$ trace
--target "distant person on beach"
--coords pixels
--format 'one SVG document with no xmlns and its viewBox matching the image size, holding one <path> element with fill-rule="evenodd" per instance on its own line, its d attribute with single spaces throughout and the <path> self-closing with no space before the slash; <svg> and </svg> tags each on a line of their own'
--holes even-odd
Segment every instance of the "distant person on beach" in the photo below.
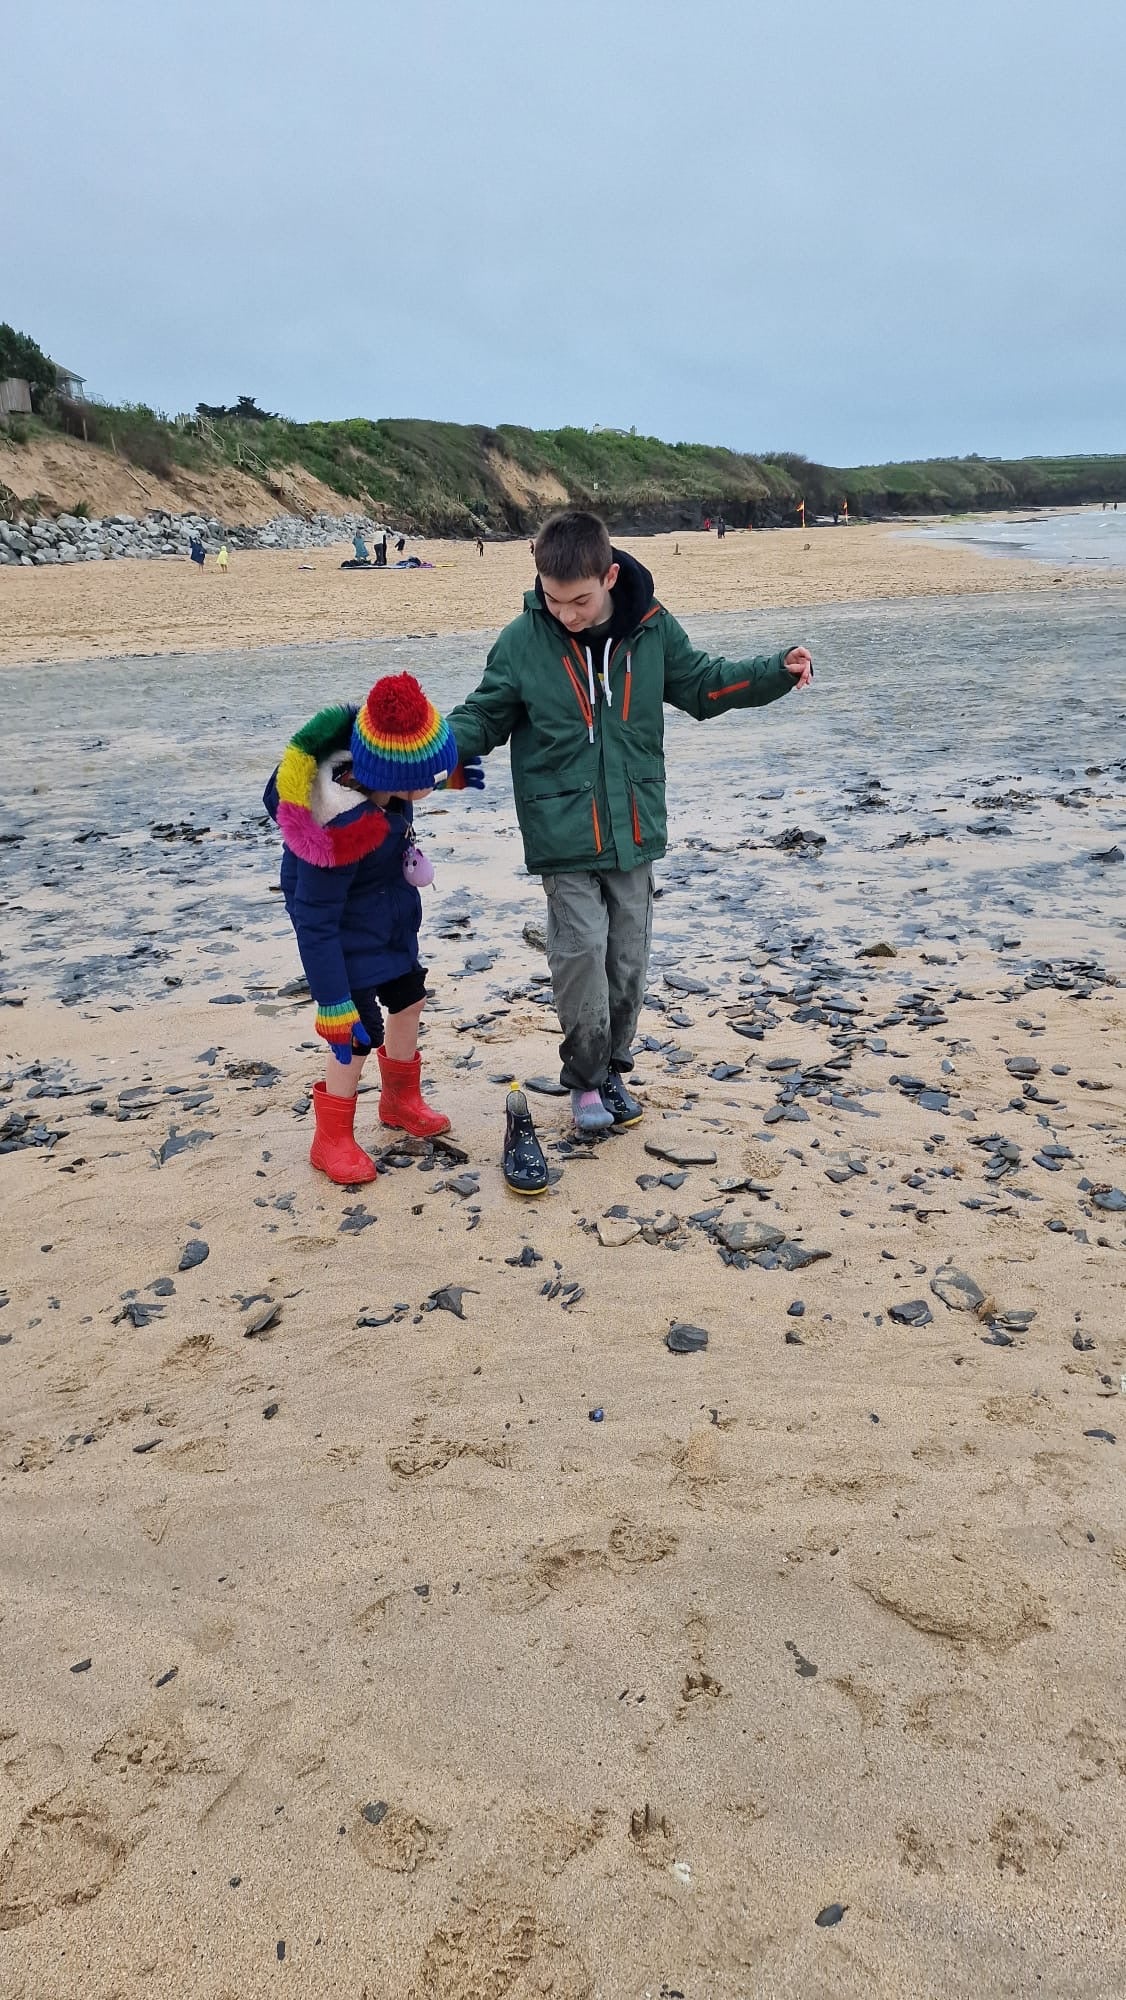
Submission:
<svg viewBox="0 0 1126 2000">
<path fill-rule="evenodd" d="M 841 504 L 842 517 L 845 525 L 849 525 L 849 507 L 847 497 L 844 497 Z"/>
<path fill-rule="evenodd" d="M 583 1134 L 638 1122 L 644 1108 L 624 1085 L 648 974 L 653 908 L 652 863 L 666 852 L 664 702 L 701 721 L 735 708 L 763 705 L 810 683 L 813 662 L 803 646 L 736 663 L 708 656 L 694 648 L 680 625 L 654 597 L 652 574 L 632 557 L 613 547 L 603 521 L 587 511 L 566 511 L 548 519 L 534 543 L 537 579 L 520 615 L 495 641 L 480 686 L 446 718 L 461 757 L 479 758 L 511 739 L 512 782 L 528 871 L 541 877 L 547 901 L 547 950 L 563 1037 L 561 1080 L 570 1091 L 575 1124 Z"/>
<path fill-rule="evenodd" d="M 375 562 L 377 567 L 386 567 L 388 558 L 388 536 L 384 529 L 377 538 L 375 544 Z"/>
<path fill-rule="evenodd" d="M 717 539 L 724 539 L 727 531 L 725 518 L 722 515 L 717 518 L 716 525 L 716 529 Z"/>
<path fill-rule="evenodd" d="M 484 554 L 484 541 L 479 535 L 476 540 L 477 553 L 482 558 Z"/>
<path fill-rule="evenodd" d="M 222 574 L 227 574 L 229 560 L 227 547 L 224 542 L 219 548 L 216 559 L 218 568 Z"/>
<path fill-rule="evenodd" d="M 190 561 L 202 571 L 205 561 L 205 550 L 201 537 L 197 534 L 190 536 L 189 547 Z"/>
<path fill-rule="evenodd" d="M 354 557 L 357 563 L 366 564 L 370 561 L 370 554 L 362 530 L 357 530 L 353 538 Z"/>
<path fill-rule="evenodd" d="M 380 1122 L 423 1139 L 447 1131 L 450 1119 L 431 1107 L 421 1095 L 421 1063 L 416 1042 L 426 994 L 426 967 L 420 963 L 418 937 L 423 912 L 419 890 L 433 879 L 433 869 L 414 842 L 413 805 L 445 779 L 455 788 L 484 785 L 480 765 L 455 773 L 457 750 L 447 726 L 414 677 L 405 673 L 378 680 L 361 707 L 338 705 L 322 709 L 292 738 L 263 795 L 283 838 L 281 888 L 316 1011 L 315 1032 L 328 1044 L 324 1077 L 311 1092 L 316 1127 L 309 1160 L 335 1183 L 356 1185 L 376 1178 L 376 1166 L 354 1137 L 356 1097 L 367 1056 L 375 1047 L 381 1073 Z"/>
<path fill-rule="evenodd" d="M 405 548 L 405 539 L 401 534 L 397 539 L 395 545 L 397 554 L 402 555 Z"/>
<path fill-rule="evenodd" d="M 804 529 L 805 525 L 805 502 L 803 497 L 798 501 L 796 510 L 800 527 Z"/>
</svg>

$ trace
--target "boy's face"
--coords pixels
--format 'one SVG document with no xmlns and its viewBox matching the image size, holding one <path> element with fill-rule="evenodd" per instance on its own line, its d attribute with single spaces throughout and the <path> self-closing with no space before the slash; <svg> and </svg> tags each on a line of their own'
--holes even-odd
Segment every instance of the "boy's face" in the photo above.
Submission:
<svg viewBox="0 0 1126 2000">
<path fill-rule="evenodd" d="M 612 614 L 611 593 L 619 575 L 619 564 L 613 563 L 603 577 L 591 577 L 565 582 L 542 575 L 540 579 L 547 609 L 569 632 L 578 632 L 605 623 Z"/>
</svg>

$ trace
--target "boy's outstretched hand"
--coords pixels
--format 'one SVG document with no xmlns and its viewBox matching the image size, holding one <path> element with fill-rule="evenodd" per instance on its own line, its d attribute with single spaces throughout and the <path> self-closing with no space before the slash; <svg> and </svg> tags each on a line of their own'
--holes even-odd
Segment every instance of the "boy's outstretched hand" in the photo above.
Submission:
<svg viewBox="0 0 1126 2000">
<path fill-rule="evenodd" d="M 790 650 L 784 658 L 783 665 L 794 678 L 797 689 L 807 688 L 813 677 L 813 664 L 809 651 L 803 647 L 797 647 Z"/>
<path fill-rule="evenodd" d="M 453 771 L 435 788 L 453 790 L 473 789 L 482 790 L 486 786 L 482 760 L 479 756 L 458 761 Z"/>
</svg>

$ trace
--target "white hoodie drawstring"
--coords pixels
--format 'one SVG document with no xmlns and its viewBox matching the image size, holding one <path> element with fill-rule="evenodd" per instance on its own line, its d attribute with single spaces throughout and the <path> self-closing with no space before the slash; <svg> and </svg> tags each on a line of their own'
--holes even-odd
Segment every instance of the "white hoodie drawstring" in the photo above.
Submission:
<svg viewBox="0 0 1126 2000">
<path fill-rule="evenodd" d="M 603 660 L 599 680 L 607 707 L 612 709 L 612 692 L 609 676 L 609 661 L 612 645 L 612 638 L 605 640 Z M 593 717 L 596 705 L 595 677 L 591 649 L 588 645 L 585 649 L 588 674 L 588 689 L 591 714 L 591 721 L 588 727 L 589 742 L 594 743 Z M 629 670 L 629 657 L 627 653 L 627 673 Z"/>
</svg>

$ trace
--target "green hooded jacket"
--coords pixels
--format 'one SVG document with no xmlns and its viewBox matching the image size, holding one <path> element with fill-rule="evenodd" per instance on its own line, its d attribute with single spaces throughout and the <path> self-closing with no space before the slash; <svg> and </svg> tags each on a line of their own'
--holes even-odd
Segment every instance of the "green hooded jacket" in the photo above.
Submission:
<svg viewBox="0 0 1126 2000">
<path fill-rule="evenodd" d="M 476 690 L 446 717 L 462 759 L 485 755 L 510 739 L 513 788 L 529 873 L 630 870 L 665 854 L 667 842 L 663 713 L 666 701 L 700 721 L 736 708 L 764 705 L 790 692 L 794 680 L 782 665 L 786 651 L 737 663 L 709 657 L 693 647 L 681 626 L 654 598 L 651 574 L 631 557 L 615 548 L 612 555 L 620 567 L 610 636 L 597 659 L 550 615 L 537 591 L 526 592 L 523 613 L 501 632 L 489 655 L 484 675 Z"/>
</svg>

